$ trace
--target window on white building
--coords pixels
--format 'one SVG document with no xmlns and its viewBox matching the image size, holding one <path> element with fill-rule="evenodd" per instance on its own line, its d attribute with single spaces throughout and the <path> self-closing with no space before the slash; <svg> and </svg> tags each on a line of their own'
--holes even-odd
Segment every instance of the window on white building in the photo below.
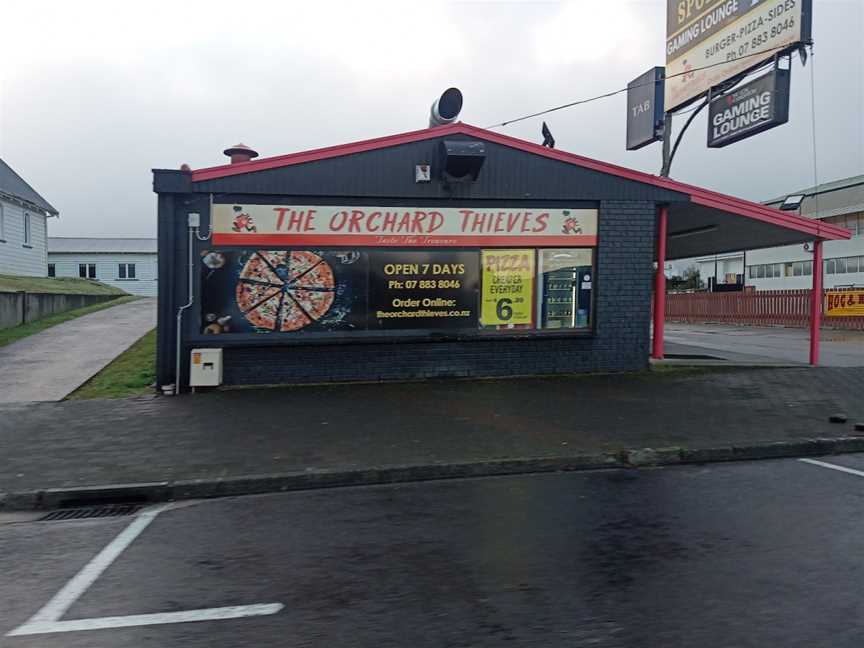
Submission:
<svg viewBox="0 0 864 648">
<path fill-rule="evenodd" d="M 847 273 L 855 273 L 859 271 L 859 257 L 850 257 L 846 259 L 846 269 Z"/>
<path fill-rule="evenodd" d="M 2 203 L 0 203 L 0 242 L 5 242 L 5 220 L 4 207 Z"/>
<path fill-rule="evenodd" d="M 79 277 L 87 279 L 96 279 L 96 264 L 89 264 L 79 263 Z"/>
<path fill-rule="evenodd" d="M 54 263 L 48 263 L 47 267 L 47 271 L 48 277 L 55 277 L 56 275 L 56 267 Z"/>
<path fill-rule="evenodd" d="M 836 270 L 836 264 L 834 259 L 827 259 L 825 269 L 826 274 L 835 274 Z"/>
<path fill-rule="evenodd" d="M 812 274 L 812 261 L 806 261 L 804 262 L 803 263 L 803 274 L 806 276 L 811 276 Z"/>
<path fill-rule="evenodd" d="M 136 269 L 134 263 L 119 263 L 118 266 L 118 279 L 136 279 Z"/>
<path fill-rule="evenodd" d="M 29 213 L 25 212 L 23 216 L 24 240 L 24 245 L 31 245 L 31 217 Z"/>
</svg>

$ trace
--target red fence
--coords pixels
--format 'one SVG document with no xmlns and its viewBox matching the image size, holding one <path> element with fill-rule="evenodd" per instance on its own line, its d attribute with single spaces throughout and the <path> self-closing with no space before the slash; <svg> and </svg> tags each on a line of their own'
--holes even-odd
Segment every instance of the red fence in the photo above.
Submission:
<svg viewBox="0 0 864 648">
<path fill-rule="evenodd" d="M 810 304 L 810 289 L 791 290 L 714 293 L 689 293 L 667 294 L 665 320 L 670 321 L 692 323 L 703 323 L 707 322 L 763 326 L 782 326 L 806 328 L 809 324 Z M 842 329 L 864 330 L 864 317 L 823 317 L 823 327 Z"/>
</svg>

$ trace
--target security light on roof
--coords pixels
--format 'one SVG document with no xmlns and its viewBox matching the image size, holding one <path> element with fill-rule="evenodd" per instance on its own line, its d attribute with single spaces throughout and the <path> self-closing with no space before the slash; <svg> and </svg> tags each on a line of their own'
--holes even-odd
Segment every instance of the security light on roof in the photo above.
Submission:
<svg viewBox="0 0 864 648">
<path fill-rule="evenodd" d="M 788 196 L 780 206 L 779 209 L 786 211 L 790 211 L 799 209 L 805 197 L 805 194 L 793 194 Z"/>
</svg>

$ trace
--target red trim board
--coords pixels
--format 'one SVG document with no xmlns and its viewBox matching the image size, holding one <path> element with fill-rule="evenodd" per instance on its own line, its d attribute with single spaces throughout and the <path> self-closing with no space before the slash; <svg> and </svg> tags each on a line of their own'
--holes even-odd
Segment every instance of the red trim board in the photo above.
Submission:
<svg viewBox="0 0 864 648">
<path fill-rule="evenodd" d="M 299 164 L 385 148 L 413 142 L 459 134 L 467 135 L 548 158 L 630 180 L 655 186 L 687 195 L 692 202 L 730 213 L 750 218 L 824 239 L 848 239 L 852 234 L 846 229 L 759 204 L 665 178 L 547 147 L 492 131 L 459 122 L 450 125 L 424 129 L 356 142 L 240 163 L 199 169 L 192 172 L 192 182 L 199 182 Z"/>
</svg>

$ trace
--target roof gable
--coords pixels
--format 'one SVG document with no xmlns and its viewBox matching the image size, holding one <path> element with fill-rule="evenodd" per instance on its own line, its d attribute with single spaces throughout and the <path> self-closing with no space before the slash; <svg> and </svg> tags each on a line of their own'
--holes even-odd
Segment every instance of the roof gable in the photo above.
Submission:
<svg viewBox="0 0 864 648">
<path fill-rule="evenodd" d="M 48 237 L 47 246 L 48 253 L 54 254 L 65 253 L 85 253 L 122 254 L 134 253 L 157 254 L 157 238 L 111 238 L 79 237 Z"/>
<path fill-rule="evenodd" d="M 625 199 L 652 199 L 658 202 L 688 202 L 818 237 L 836 239 L 850 238 L 847 230 L 782 211 L 760 204 L 662 177 L 555 149 L 463 123 L 458 122 L 445 126 L 435 127 L 341 145 L 238 163 L 200 169 L 191 172 L 191 181 L 202 191 L 233 190 L 207 182 L 237 176 L 264 175 L 269 171 L 326 160 L 332 160 L 444 137 L 461 136 L 474 137 L 493 144 L 531 154 L 537 158 L 550 160 L 655 190 L 652 197 L 635 194 L 620 196 Z"/>
<path fill-rule="evenodd" d="M 51 215 L 57 215 L 60 213 L 37 192 L 6 163 L 0 158 L 0 193 L 4 193 L 34 206 L 46 212 Z"/>
</svg>

